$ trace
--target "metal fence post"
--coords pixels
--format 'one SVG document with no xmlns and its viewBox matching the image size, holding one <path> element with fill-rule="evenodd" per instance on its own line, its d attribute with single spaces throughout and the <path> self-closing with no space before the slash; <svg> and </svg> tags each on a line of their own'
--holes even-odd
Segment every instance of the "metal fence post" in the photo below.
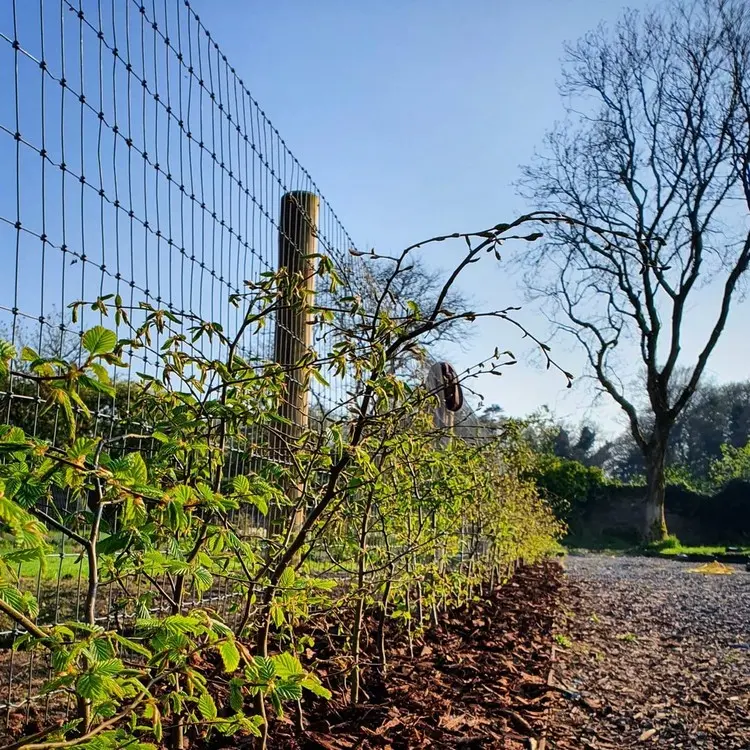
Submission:
<svg viewBox="0 0 750 750">
<path fill-rule="evenodd" d="M 290 463 L 290 448 L 307 427 L 309 419 L 309 388 L 298 365 L 312 346 L 313 328 L 311 317 L 306 311 L 315 288 L 315 262 L 311 256 L 316 249 L 320 199 L 313 192 L 293 191 L 284 195 L 281 202 L 279 226 L 279 248 L 278 267 L 286 269 L 289 282 L 276 317 L 274 348 L 274 359 L 285 371 L 285 392 L 278 412 L 288 422 L 279 425 L 271 437 L 271 448 L 274 459 L 286 464 Z M 285 491 L 294 508 L 302 495 L 299 483 L 290 482 Z M 271 519 L 271 534 L 278 533 L 283 521 L 283 511 L 277 508 Z M 304 508 L 298 508 L 294 515 L 292 528 L 299 528 L 304 520 Z"/>
</svg>

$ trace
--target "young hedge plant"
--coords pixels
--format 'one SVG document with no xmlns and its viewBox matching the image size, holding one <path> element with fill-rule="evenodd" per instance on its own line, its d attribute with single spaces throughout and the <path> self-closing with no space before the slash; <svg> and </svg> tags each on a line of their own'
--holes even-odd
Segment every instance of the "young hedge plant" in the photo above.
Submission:
<svg viewBox="0 0 750 750">
<path fill-rule="evenodd" d="M 363 616 L 374 611 L 379 623 L 379 670 L 388 669 L 384 633 L 387 620 L 401 621 L 411 637 L 437 619 L 444 607 L 471 602 L 489 582 L 502 580 L 518 562 L 546 555 L 562 530 L 525 475 L 530 460 L 513 434 L 463 441 L 440 431 L 432 418 L 437 396 L 401 374 L 397 364 L 420 355 L 422 341 L 455 321 L 491 317 L 514 325 L 511 308 L 482 312 L 444 309 L 444 302 L 463 270 L 497 248 L 527 222 L 560 218 L 536 214 L 477 233 L 454 236 L 467 246 L 432 306 L 424 310 L 416 300 L 393 306 L 389 286 L 408 270 L 415 245 L 394 258 L 365 259 L 391 264 L 376 298 L 364 306 L 353 279 L 342 279 L 327 256 L 314 256 L 317 293 L 300 274 L 268 273 L 231 298 L 241 321 L 231 334 L 217 323 L 142 303 L 130 308 L 116 295 L 73 305 L 73 314 L 98 315 L 102 323 L 84 330 L 77 360 L 67 361 L 0 342 L 0 376 L 10 393 L 18 382 L 37 393 L 45 410 L 59 411 L 65 433 L 39 437 L 20 426 L 0 426 L 0 522 L 12 541 L 0 557 L 0 613 L 22 631 L 13 647 L 40 653 L 50 662 L 52 676 L 43 690 L 74 702 L 74 718 L 18 745 L 34 750 L 182 747 L 219 735 L 250 734 L 266 745 L 270 710 L 281 716 L 291 706 L 301 728 L 304 695 L 326 699 L 336 684 L 323 685 L 304 625 L 311 618 L 334 612 L 347 637 L 343 658 L 352 703 L 360 700 Z M 82 616 L 52 625 L 39 620 L 39 606 L 17 571 L 31 561 L 44 567 L 53 540 L 63 537 L 83 558 L 85 600 Z M 289 300 L 326 331 L 322 351 L 309 350 L 291 369 L 242 349 L 248 333 L 266 326 Z M 346 395 L 291 437 L 281 408 L 290 376 L 325 389 L 330 378 L 346 376 Z M 460 375 L 462 379 L 514 362 L 511 354 L 498 352 Z M 211 604 L 219 595 L 236 603 L 224 618 Z M 153 363 L 149 371 L 130 372 L 134 353 Z M 116 428 L 103 435 L 97 423 L 106 409 Z"/>
</svg>

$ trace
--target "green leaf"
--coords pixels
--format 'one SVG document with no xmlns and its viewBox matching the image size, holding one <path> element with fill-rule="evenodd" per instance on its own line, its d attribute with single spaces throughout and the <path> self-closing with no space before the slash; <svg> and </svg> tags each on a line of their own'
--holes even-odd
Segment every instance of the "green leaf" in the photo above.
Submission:
<svg viewBox="0 0 750 750">
<path fill-rule="evenodd" d="M 258 495 L 253 495 L 251 499 L 252 504 L 256 507 L 261 514 L 265 516 L 268 514 L 269 507 L 267 501 L 263 497 Z"/>
<path fill-rule="evenodd" d="M 153 733 L 156 740 L 161 742 L 163 735 L 163 725 L 159 708 L 155 702 L 153 703 L 149 703 L 144 710 L 143 715 L 144 718 L 149 719 L 153 728 Z"/>
<path fill-rule="evenodd" d="M 35 547 L 22 549 L 2 554 L 2 561 L 8 565 L 14 565 L 18 563 L 31 562 L 40 562 L 44 559 L 45 551 L 44 547 L 36 546 Z M 5 598 L 4 594 L 0 591 L 0 598 Z"/>
<path fill-rule="evenodd" d="M 233 640 L 227 640 L 219 645 L 219 652 L 226 672 L 231 673 L 235 671 L 238 667 L 240 662 L 240 653 L 236 645 Z"/>
<path fill-rule="evenodd" d="M 116 334 L 112 331 L 101 326 L 95 326 L 84 333 L 81 340 L 83 348 L 92 355 L 97 355 L 106 354 L 112 352 L 117 343 Z"/>
<path fill-rule="evenodd" d="M 245 495 L 250 493 L 250 483 L 247 477 L 243 475 L 239 475 L 233 478 L 233 488 L 235 493 Z"/>
<path fill-rule="evenodd" d="M 181 505 L 187 504 L 193 501 L 194 495 L 192 488 L 186 485 L 178 485 L 170 490 L 170 498 Z"/>
<path fill-rule="evenodd" d="M 130 532 L 118 532 L 100 540 L 97 545 L 97 551 L 101 554 L 109 555 L 124 549 L 130 541 L 131 536 Z"/>
<path fill-rule="evenodd" d="M 112 354 L 105 354 L 101 356 L 107 363 L 114 366 L 126 368 L 128 367 L 127 363 L 120 358 Z"/>
<path fill-rule="evenodd" d="M 112 698 L 121 699 L 125 697 L 125 690 L 123 684 L 109 675 L 102 675 L 102 682 L 108 698 Z"/>
<path fill-rule="evenodd" d="M 134 452 L 125 457 L 127 464 L 127 475 L 134 485 L 145 485 L 148 480 L 148 471 L 144 460 L 140 453 Z"/>
<path fill-rule="evenodd" d="M 151 658 L 152 654 L 149 650 L 139 643 L 117 633 L 113 633 L 112 636 L 118 643 L 126 648 L 147 658 Z"/>
<path fill-rule="evenodd" d="M 273 602 L 270 607 L 270 615 L 273 622 L 276 627 L 279 628 L 283 625 L 285 621 L 284 612 L 283 608 L 279 604 L 278 602 Z"/>
<path fill-rule="evenodd" d="M 283 572 L 279 579 L 279 587 L 283 589 L 287 589 L 293 587 L 296 579 L 296 575 L 294 569 L 291 567 L 286 567 Z"/>
<path fill-rule="evenodd" d="M 230 706 L 234 712 L 241 712 L 244 705 L 244 698 L 242 690 L 243 684 L 243 680 L 236 678 L 234 678 L 229 681 L 229 687 L 230 691 L 229 698 Z"/>
<path fill-rule="evenodd" d="M 274 690 L 269 696 L 273 707 L 278 717 L 279 718 L 283 718 L 283 708 L 280 696 Z"/>
<path fill-rule="evenodd" d="M 219 732 L 224 735 L 228 737 L 234 735 L 238 731 L 240 727 L 239 723 L 236 719 L 231 721 L 224 720 L 216 721 L 218 722 L 214 725 Z"/>
<path fill-rule="evenodd" d="M 9 367 L 11 360 L 15 359 L 17 355 L 15 347 L 9 342 L 4 340 L 0 340 L 0 375 L 7 375 L 9 371 Z"/>
<path fill-rule="evenodd" d="M 32 446 L 27 443 L 0 442 L 0 453 L 10 453 L 21 452 L 30 450 Z"/>
<path fill-rule="evenodd" d="M 90 389 L 108 396 L 115 396 L 115 389 L 109 384 L 100 382 L 99 380 L 83 375 L 79 375 L 79 381 L 81 385 Z"/>
<path fill-rule="evenodd" d="M 53 389 L 51 392 L 52 401 L 58 403 L 62 408 L 64 412 L 68 427 L 68 433 L 71 440 L 75 434 L 76 424 L 75 417 L 68 394 L 66 392 L 59 389 Z"/>
<path fill-rule="evenodd" d="M 213 584 L 213 576 L 205 567 L 198 567 L 193 572 L 193 576 L 198 592 L 202 593 L 210 589 Z"/>
<path fill-rule="evenodd" d="M 54 678 L 53 678 L 44 683 L 40 692 L 41 695 L 45 695 L 58 690 L 63 687 L 70 687 L 73 683 L 75 679 L 75 676 L 70 674 L 65 674 Z"/>
<path fill-rule="evenodd" d="M 203 692 L 197 704 L 199 712 L 200 712 L 204 719 L 211 721 L 216 719 L 218 716 L 217 708 L 213 698 L 208 692 Z"/>
<path fill-rule="evenodd" d="M 311 374 L 315 380 L 324 386 L 328 387 L 330 385 L 329 383 L 320 372 L 317 368 L 311 368 L 310 371 Z"/>
<path fill-rule="evenodd" d="M 339 583 L 334 579 L 311 578 L 306 580 L 307 587 L 327 591 L 332 591 Z"/>
<path fill-rule="evenodd" d="M 15 587 L 4 583 L 0 583 L 0 599 L 15 609 L 22 612 L 24 611 L 24 598 L 22 593 Z"/>
<path fill-rule="evenodd" d="M 285 652 L 272 657 L 273 662 L 278 676 L 284 679 L 295 677 L 303 676 L 305 671 L 297 656 L 292 653 Z"/>
<path fill-rule="evenodd" d="M 157 624 L 163 626 L 168 632 L 177 634 L 182 633 L 196 635 L 205 631 L 205 626 L 202 620 L 197 617 L 193 617 L 182 615 L 171 615 L 161 620 L 155 620 Z"/>
<path fill-rule="evenodd" d="M 86 417 L 90 417 L 91 413 L 87 405 L 82 399 L 78 393 L 74 390 L 70 390 L 67 395 L 78 407 L 81 411 Z M 85 376 L 81 376 L 80 380 L 86 380 Z"/>
<path fill-rule="evenodd" d="M 260 737 L 262 736 L 259 728 L 265 723 L 263 717 L 259 715 L 256 715 L 249 718 L 243 716 L 239 716 L 240 723 L 243 729 L 250 732 L 253 736 Z"/>
<path fill-rule="evenodd" d="M 211 630 L 220 638 L 233 637 L 233 630 L 224 623 L 219 620 L 211 618 L 210 623 Z"/>
<path fill-rule="evenodd" d="M 300 700 L 302 696 L 302 689 L 299 682 L 282 681 L 275 686 L 274 693 L 276 695 L 282 700 L 287 701 L 293 701 Z"/>
<path fill-rule="evenodd" d="M 275 676 L 276 672 L 275 666 L 272 660 L 267 657 L 256 656 L 253 660 L 258 671 L 259 681 L 264 682 L 268 682 Z"/>
<path fill-rule="evenodd" d="M 101 364 L 97 362 L 94 362 L 89 365 L 91 369 L 95 374 L 97 378 L 100 383 L 108 386 L 111 382 L 110 376 L 108 370 Z"/>
<path fill-rule="evenodd" d="M 185 575 L 189 574 L 191 571 L 190 563 L 184 560 L 174 559 L 162 559 L 162 568 L 174 574 Z"/>
<path fill-rule="evenodd" d="M 64 672 L 68 669 L 71 662 L 71 654 L 66 650 L 59 648 L 52 652 L 51 659 L 53 670 L 55 673 Z"/>
<path fill-rule="evenodd" d="M 115 675 L 118 671 L 112 672 L 108 672 L 107 664 L 111 661 L 117 661 L 119 664 L 119 669 L 122 670 L 122 663 L 118 660 L 112 660 L 113 652 L 110 642 L 105 638 L 95 638 L 91 644 L 91 650 L 96 655 L 98 662 L 96 669 L 97 672 L 107 672 Z M 102 669 L 101 665 L 105 665 Z"/>
<path fill-rule="evenodd" d="M 104 632 L 104 628 L 99 625 L 92 625 L 87 623 L 81 622 L 71 622 L 68 623 L 70 627 L 77 631 L 89 634 L 99 634 Z"/>
<path fill-rule="evenodd" d="M 5 340 L 0 340 L 0 359 L 5 359 L 7 360 L 15 358 L 17 354 L 15 346 L 11 343 Z"/>
<path fill-rule="evenodd" d="M 87 672 L 79 676 L 76 685 L 76 691 L 81 697 L 93 700 L 101 700 L 107 698 L 107 693 L 104 686 L 103 678 L 98 674 L 91 672 Z"/>
<path fill-rule="evenodd" d="M 328 700 L 332 697 L 331 691 L 324 687 L 316 676 L 312 675 L 308 675 L 300 682 L 300 686 L 316 695 Z"/>
<path fill-rule="evenodd" d="M 124 669 L 123 663 L 120 659 L 111 658 L 98 662 L 94 665 L 93 670 L 95 673 L 102 675 L 114 676 L 120 674 Z"/>
</svg>

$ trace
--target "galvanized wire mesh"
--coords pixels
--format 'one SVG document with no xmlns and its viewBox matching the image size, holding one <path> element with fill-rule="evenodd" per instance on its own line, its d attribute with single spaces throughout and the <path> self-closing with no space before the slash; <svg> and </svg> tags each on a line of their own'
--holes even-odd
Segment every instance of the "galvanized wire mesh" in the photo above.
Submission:
<svg viewBox="0 0 750 750">
<path fill-rule="evenodd" d="M 8 0 L 0 5 L 0 67 L 5 85 L 0 110 L 0 338 L 64 359 L 79 358 L 81 332 L 101 322 L 99 313 L 86 309 L 75 324 L 68 309 L 71 302 L 118 294 L 131 307 L 143 302 L 220 324 L 228 334 L 237 329 L 243 312 L 230 303 L 230 296 L 242 292 L 244 281 L 276 268 L 279 238 L 279 208 L 283 194 L 301 190 L 321 196 L 317 233 L 318 250 L 346 263 L 351 239 L 308 172 L 301 166 L 188 2 L 181 0 Z M 42 602 L 41 623 L 81 617 L 84 582 L 80 553 L 60 534 L 47 570 L 24 582 Z M 31 434 L 57 441 L 61 436 L 61 420 L 54 411 L 43 414 L 39 389 L 10 376 L 0 388 L 2 422 L 19 425 Z M 7 721 L 13 708 L 31 703 L 48 673 L 48 666 L 7 650 L 0 652 L 0 702 Z M 100 396 L 94 410 L 94 432 L 110 437 L 128 418 L 128 403 Z M 274 325 L 248 332 L 240 345 L 245 354 L 267 359 L 274 355 Z M 314 402 L 323 413 L 342 401 L 345 381 L 337 378 L 329 388 L 316 388 Z M 152 352 L 129 352 L 127 373 L 154 371 L 159 364 Z M 235 450 L 228 471 L 238 471 L 248 455 Z M 317 328 L 314 343 L 324 349 L 326 328 Z M 6 624 L 0 636 L 7 647 L 15 631 Z M 109 623 L 115 608 L 111 591 L 104 618 Z M 263 526 L 260 515 L 243 519 L 245 526 Z M 222 602 L 230 592 L 218 589 L 208 599 Z"/>
<path fill-rule="evenodd" d="M 320 202 L 316 231 L 318 251 L 333 257 L 348 279 L 356 273 L 348 250 L 354 243 L 313 180 L 292 153 L 186 0 L 7 0 L 0 4 L 0 68 L 5 85 L 0 115 L 0 338 L 68 361 L 81 356 L 81 333 L 102 321 L 100 313 L 85 308 L 75 324 L 68 308 L 71 302 L 118 294 L 132 308 L 143 302 L 220 324 L 229 335 L 240 326 L 242 311 L 230 303 L 231 296 L 242 292 L 244 279 L 254 280 L 277 267 L 282 196 L 296 190 L 318 195 Z M 40 623 L 81 617 L 86 576 L 80 550 L 59 534 L 46 570 L 21 578 L 41 603 Z M 40 699 L 39 688 L 50 673 L 48 665 L 8 649 L 17 630 L 6 621 L 0 628 L 0 708 L 6 723 L 20 707 L 29 715 L 48 706 L 50 698 Z M 0 422 L 19 425 L 29 433 L 56 442 L 62 438 L 63 424 L 56 411 L 43 412 L 39 388 L 11 375 L 0 385 Z M 126 431 L 130 419 L 128 387 L 134 372 L 154 373 L 159 363 L 152 349 L 128 352 L 121 397 L 98 396 L 91 431 L 107 437 Z M 310 415 L 317 420 L 347 400 L 347 378 L 311 388 Z M 266 360 L 278 355 L 274 324 L 245 333 L 240 346 L 244 354 Z M 226 581 L 203 598 L 225 613 L 233 595 Z M 109 588 L 101 620 L 108 627 L 118 615 L 117 590 Z M 336 334 L 332 328 L 316 326 L 313 347 L 325 352 Z M 228 473 L 238 472 L 254 457 L 242 449 L 231 452 Z M 246 509 L 242 528 L 265 530 L 266 518 Z M 458 422 L 476 427 L 474 415 L 465 408 Z M 63 495 L 53 501 L 72 513 L 71 499 Z M 221 345 L 215 342 L 206 354 L 219 357 Z"/>
</svg>

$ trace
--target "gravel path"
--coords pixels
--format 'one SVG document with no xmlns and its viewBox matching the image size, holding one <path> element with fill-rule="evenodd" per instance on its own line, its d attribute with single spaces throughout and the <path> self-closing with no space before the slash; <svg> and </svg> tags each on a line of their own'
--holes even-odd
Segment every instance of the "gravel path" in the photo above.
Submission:
<svg viewBox="0 0 750 750">
<path fill-rule="evenodd" d="M 592 556 L 568 557 L 565 565 L 569 580 L 557 626 L 554 683 L 560 688 L 552 718 L 548 747 L 564 750 L 603 750 L 640 747 L 681 748 L 688 750 L 750 750 L 750 573 L 736 566 L 732 575 L 706 575 L 688 572 L 699 565 L 646 558 Z"/>
</svg>

